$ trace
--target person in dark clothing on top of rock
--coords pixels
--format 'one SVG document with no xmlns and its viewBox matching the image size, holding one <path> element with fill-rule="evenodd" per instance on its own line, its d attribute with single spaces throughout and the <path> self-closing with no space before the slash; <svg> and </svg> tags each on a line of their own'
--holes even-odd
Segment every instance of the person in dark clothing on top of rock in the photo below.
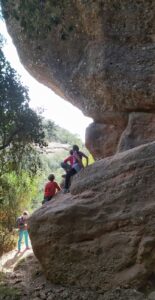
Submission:
<svg viewBox="0 0 155 300">
<path fill-rule="evenodd" d="M 62 189 L 60 187 L 57 183 L 57 182 L 54 181 L 55 177 L 53 174 L 50 174 L 48 177 L 49 182 L 47 183 L 46 183 L 44 191 L 44 200 L 42 201 L 42 205 L 43 204 L 48 201 L 50 201 L 55 194 Z"/>
<path fill-rule="evenodd" d="M 64 193 L 65 193 L 69 192 L 69 188 L 70 182 L 71 177 L 75 175 L 77 173 L 84 167 L 82 161 L 83 156 L 86 160 L 86 167 L 88 164 L 88 159 L 87 154 L 86 156 L 83 152 L 79 151 L 79 147 L 77 145 L 73 145 L 73 150 L 74 162 L 71 169 L 66 175 L 65 180 Z"/>
</svg>

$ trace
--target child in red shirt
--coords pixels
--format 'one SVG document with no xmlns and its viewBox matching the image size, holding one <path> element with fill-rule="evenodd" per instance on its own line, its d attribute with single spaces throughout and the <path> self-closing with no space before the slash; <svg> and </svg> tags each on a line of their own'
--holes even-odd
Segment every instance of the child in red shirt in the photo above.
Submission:
<svg viewBox="0 0 155 300">
<path fill-rule="evenodd" d="M 55 194 L 62 189 L 60 187 L 57 183 L 57 182 L 54 181 L 55 177 L 53 174 L 50 174 L 48 177 L 49 182 L 47 183 L 46 183 L 44 191 L 44 200 L 42 201 L 42 205 L 43 204 L 48 201 L 50 201 Z"/>
<path fill-rule="evenodd" d="M 70 171 L 75 161 L 74 155 L 73 154 L 73 150 L 70 150 L 70 155 L 65 159 L 64 160 L 61 164 L 61 166 L 66 172 L 67 173 Z M 62 175 L 62 177 L 64 177 L 67 175 Z"/>
</svg>

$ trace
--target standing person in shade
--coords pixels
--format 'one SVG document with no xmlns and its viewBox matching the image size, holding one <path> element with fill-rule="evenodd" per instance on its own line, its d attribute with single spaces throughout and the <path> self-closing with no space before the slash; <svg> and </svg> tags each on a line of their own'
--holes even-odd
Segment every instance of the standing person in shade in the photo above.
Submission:
<svg viewBox="0 0 155 300">
<path fill-rule="evenodd" d="M 77 145 L 73 145 L 73 150 L 74 162 L 71 169 L 66 175 L 65 180 L 64 193 L 65 193 L 69 192 L 70 178 L 77 173 L 84 167 L 82 161 L 83 156 L 86 160 L 86 167 L 88 164 L 88 159 L 87 154 L 86 156 L 83 152 L 79 151 L 79 147 Z"/>
<path fill-rule="evenodd" d="M 23 237 L 24 235 L 25 243 L 25 248 L 26 246 L 25 250 L 29 250 L 30 249 L 29 247 L 28 234 L 27 225 L 28 227 L 27 222 L 27 220 L 29 216 L 29 213 L 26 211 L 24 211 L 22 215 L 23 216 L 18 217 L 17 221 L 17 225 L 19 230 L 18 247 L 18 253 L 22 252 L 21 251 L 21 245 Z"/>
<path fill-rule="evenodd" d="M 61 166 L 66 172 L 67 173 L 70 171 L 74 163 L 75 159 L 73 154 L 73 150 L 70 150 L 69 154 L 70 154 L 67 158 L 66 157 L 62 163 L 61 161 Z M 66 177 L 66 173 L 65 175 L 62 175 L 62 177 Z"/>
<path fill-rule="evenodd" d="M 48 201 L 50 201 L 55 194 L 62 189 L 60 187 L 57 183 L 57 182 L 54 181 L 55 177 L 53 174 L 50 174 L 48 177 L 49 182 L 47 183 L 46 183 L 44 191 L 44 200 L 42 201 L 42 205 L 43 204 Z"/>
</svg>

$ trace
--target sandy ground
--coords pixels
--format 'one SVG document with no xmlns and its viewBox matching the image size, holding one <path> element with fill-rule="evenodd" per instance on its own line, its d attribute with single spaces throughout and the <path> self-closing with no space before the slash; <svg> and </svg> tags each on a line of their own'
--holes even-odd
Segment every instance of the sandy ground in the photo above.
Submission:
<svg viewBox="0 0 155 300">
<path fill-rule="evenodd" d="M 103 300 L 103 295 L 97 293 L 89 290 L 85 290 L 75 287 L 64 286 L 58 285 L 53 284 L 47 281 L 44 275 L 40 265 L 33 253 L 32 249 L 25 251 L 23 247 L 22 252 L 18 254 L 16 249 L 4 255 L 0 259 L 0 272 L 4 272 L 4 277 L 0 283 L 0 300 L 40 300 L 38 299 L 47 300 Z M 1 291 L 1 287 L 6 289 L 5 293 Z"/>
<path fill-rule="evenodd" d="M 25 250 L 24 246 L 21 251 L 21 253 L 18 253 L 18 251 L 16 249 L 12 251 L 9 252 L 1 257 L 0 258 L 0 272 L 8 273 L 13 272 L 14 268 L 17 266 L 20 261 L 28 256 L 33 253 L 32 248 L 29 250 Z"/>
</svg>

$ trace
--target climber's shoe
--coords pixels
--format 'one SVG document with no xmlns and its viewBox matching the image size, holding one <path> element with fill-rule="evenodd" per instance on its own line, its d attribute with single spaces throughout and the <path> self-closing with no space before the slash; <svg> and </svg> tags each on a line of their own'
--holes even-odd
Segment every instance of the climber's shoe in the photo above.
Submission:
<svg viewBox="0 0 155 300">
<path fill-rule="evenodd" d="M 17 249 L 16 251 L 18 255 L 19 254 L 23 252 L 22 251 Z"/>
<path fill-rule="evenodd" d="M 26 247 L 25 250 L 30 250 L 31 248 L 30 247 Z"/>
</svg>

